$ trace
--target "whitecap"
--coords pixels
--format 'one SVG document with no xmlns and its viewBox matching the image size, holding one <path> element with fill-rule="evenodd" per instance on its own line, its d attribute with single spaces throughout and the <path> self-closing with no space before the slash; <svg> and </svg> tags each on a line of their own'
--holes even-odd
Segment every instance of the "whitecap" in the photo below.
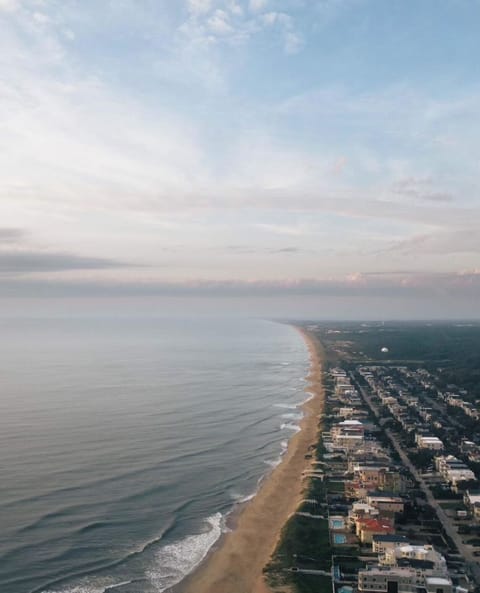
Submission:
<svg viewBox="0 0 480 593">
<path fill-rule="evenodd" d="M 273 468 L 277 467 L 281 462 L 282 460 L 282 456 L 279 456 L 277 459 L 273 460 L 264 460 L 264 463 L 269 466 Z"/>
<path fill-rule="evenodd" d="M 257 492 L 256 491 L 252 493 L 247 495 L 246 495 L 234 492 L 230 494 L 233 500 L 238 503 L 245 503 L 251 500 L 256 496 Z"/>
<path fill-rule="evenodd" d="M 210 549 L 222 534 L 223 517 L 221 513 L 217 513 L 206 519 L 207 530 L 199 534 L 187 536 L 183 539 L 163 547 L 155 555 L 156 564 L 147 571 L 146 576 L 159 593 L 176 584 L 196 568 L 205 557 Z"/>
<path fill-rule="evenodd" d="M 289 422 L 285 423 L 282 423 L 280 427 L 281 430 L 288 429 L 288 430 L 292 430 L 296 432 L 298 432 L 302 429 L 297 425 L 292 423 L 287 423 Z"/>
<path fill-rule="evenodd" d="M 306 399 L 302 401 L 300 405 L 303 405 L 308 402 L 315 397 L 315 393 L 310 391 L 306 391 L 306 392 L 308 395 Z"/>
<path fill-rule="evenodd" d="M 125 581 L 111 585 L 107 586 L 104 591 L 106 593 L 108 593 L 113 590 L 124 586 L 133 582 L 129 580 L 130 581 Z"/>
<path fill-rule="evenodd" d="M 274 404 L 274 407 L 285 409 L 296 409 L 298 406 L 298 404 L 290 403 L 278 403 Z"/>
<path fill-rule="evenodd" d="M 111 585 L 90 584 L 88 581 L 82 584 L 67 588 L 57 589 L 50 589 L 42 591 L 42 593 L 103 593 L 113 586 Z M 116 586 L 121 586 L 119 584 Z M 125 584 L 127 583 L 120 583 Z"/>
<path fill-rule="evenodd" d="M 284 419 L 296 420 L 300 420 L 303 418 L 303 414 L 301 413 L 286 413 L 281 415 L 281 418 Z"/>
</svg>

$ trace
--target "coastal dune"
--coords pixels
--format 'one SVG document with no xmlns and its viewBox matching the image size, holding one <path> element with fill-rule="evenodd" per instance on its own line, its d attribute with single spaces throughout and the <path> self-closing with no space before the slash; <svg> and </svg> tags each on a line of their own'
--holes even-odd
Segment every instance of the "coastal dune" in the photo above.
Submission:
<svg viewBox="0 0 480 593">
<path fill-rule="evenodd" d="M 311 461 L 305 458 L 310 446 L 317 442 L 318 419 L 324 408 L 324 395 L 322 383 L 322 371 L 321 346 L 312 335 L 298 327 L 309 349 L 311 365 L 308 380 L 309 384 L 308 389 L 314 396 L 303 405 L 304 417 L 300 424 L 301 430 L 291 438 L 287 451 L 282 461 L 263 482 L 257 494 L 240 512 L 233 530 L 225 535 L 217 549 L 213 550 L 204 563 L 175 590 L 179 593 L 269 593 L 270 589 L 264 580 L 262 570 L 269 560 L 279 540 L 282 528 L 292 513 L 296 511 L 302 498 L 302 493 L 305 483 L 302 479 L 302 473 L 309 468 Z"/>
</svg>

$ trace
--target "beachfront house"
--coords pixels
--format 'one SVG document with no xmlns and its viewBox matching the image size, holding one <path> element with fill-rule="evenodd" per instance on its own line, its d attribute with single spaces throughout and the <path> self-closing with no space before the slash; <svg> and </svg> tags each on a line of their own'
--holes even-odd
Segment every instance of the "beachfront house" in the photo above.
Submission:
<svg viewBox="0 0 480 593">
<path fill-rule="evenodd" d="M 383 491 L 378 491 L 376 492 L 369 492 L 365 499 L 367 503 L 377 508 L 381 511 L 385 511 L 395 513 L 402 513 L 404 509 L 404 502 L 402 498 L 394 493 L 391 493 Z"/>
<path fill-rule="evenodd" d="M 380 555 L 392 550 L 396 547 L 403 545 L 408 544 L 408 540 L 405 536 L 397 534 L 378 534 L 373 536 L 372 543 L 372 551 Z"/>
<path fill-rule="evenodd" d="M 395 529 L 393 525 L 393 521 L 387 518 L 380 518 L 360 517 L 355 520 L 355 528 L 356 534 L 362 544 L 372 543 L 374 535 L 382 534 L 391 534 L 395 533 Z"/>
<path fill-rule="evenodd" d="M 424 590 L 428 593 L 452 593 L 453 586 L 452 581 L 447 574 L 439 576 L 432 574 L 428 569 L 424 570 L 418 570 L 412 567 L 372 567 L 358 571 L 358 589 L 359 593 L 417 593 L 418 590 Z"/>
</svg>

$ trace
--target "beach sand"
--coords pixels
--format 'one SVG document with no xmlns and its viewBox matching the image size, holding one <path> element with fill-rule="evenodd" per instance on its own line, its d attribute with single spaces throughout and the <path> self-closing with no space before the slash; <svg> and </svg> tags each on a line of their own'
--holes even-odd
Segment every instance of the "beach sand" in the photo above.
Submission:
<svg viewBox="0 0 480 593">
<path fill-rule="evenodd" d="M 262 570 L 269 560 L 278 542 L 282 528 L 291 514 L 295 512 L 303 498 L 302 491 L 306 485 L 306 481 L 302 479 L 302 473 L 310 467 L 311 460 L 305 459 L 311 445 L 316 444 L 319 418 L 324 408 L 324 395 L 322 383 L 322 348 L 312 335 L 302 329 L 298 328 L 305 340 L 309 349 L 311 364 L 307 389 L 315 395 L 303 405 L 303 410 L 305 415 L 300 424 L 301 430 L 291 438 L 287 451 L 282 461 L 263 482 L 256 496 L 241 509 L 234 529 L 223 537 L 220 544 L 197 569 L 174 590 L 179 593 L 270 593 L 270 589 L 264 580 Z"/>
</svg>

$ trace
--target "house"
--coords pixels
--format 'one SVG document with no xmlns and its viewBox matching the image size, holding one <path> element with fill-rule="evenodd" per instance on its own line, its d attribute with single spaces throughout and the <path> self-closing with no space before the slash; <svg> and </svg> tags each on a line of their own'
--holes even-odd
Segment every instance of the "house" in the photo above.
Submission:
<svg viewBox="0 0 480 593">
<path fill-rule="evenodd" d="M 379 561 L 380 565 L 394 566 L 405 565 L 404 561 L 409 562 L 417 567 L 430 567 L 431 570 L 439 571 L 442 575 L 448 572 L 446 561 L 443 555 L 434 549 L 432 545 L 414 545 L 407 543 L 403 544 L 387 550 L 383 555 L 379 556 Z"/>
<path fill-rule="evenodd" d="M 480 491 L 473 491 L 467 490 L 464 494 L 464 498 L 463 496 L 465 506 L 469 509 L 475 519 L 480 519 Z"/>
<path fill-rule="evenodd" d="M 374 492 L 369 492 L 366 497 L 366 502 L 382 511 L 386 511 L 396 513 L 401 513 L 404 509 L 404 502 L 402 498 L 394 493 L 381 491 L 376 491 Z"/>
<path fill-rule="evenodd" d="M 358 589 L 359 593 L 417 593 L 417 591 L 423 589 L 428 593 L 452 593 L 452 582 L 448 574 L 438 576 L 431 574 L 429 570 L 420 570 L 410 567 L 372 567 L 367 569 L 359 570 L 358 575 Z"/>
<path fill-rule="evenodd" d="M 454 490 L 456 490 L 459 483 L 463 481 L 469 481 L 477 479 L 474 472 L 470 470 L 466 464 L 452 455 L 442 456 L 434 458 L 435 466 L 437 470 L 447 483 L 448 481 Z"/>
<path fill-rule="evenodd" d="M 379 515 L 379 510 L 375 507 L 363 502 L 358 501 L 353 503 L 348 515 L 348 520 L 350 524 L 355 524 L 356 520 L 362 518 L 366 517 L 371 518 L 377 518 Z"/>
<path fill-rule="evenodd" d="M 395 533 L 395 528 L 393 527 L 393 523 L 390 519 L 382 518 L 359 517 L 355 521 L 356 534 L 362 543 L 372 543 L 374 535 L 383 534 L 391 534 Z"/>
<path fill-rule="evenodd" d="M 420 434 L 417 434 L 415 439 L 418 447 L 421 449 L 437 450 L 441 450 L 445 447 L 443 443 L 438 437 L 432 436 L 428 436 Z"/>
<path fill-rule="evenodd" d="M 378 534 L 373 536 L 372 541 L 372 548 L 373 552 L 380 554 L 385 554 L 389 550 L 393 549 L 398 546 L 403 545 L 408 543 L 408 540 L 405 536 L 396 534 Z"/>
</svg>

